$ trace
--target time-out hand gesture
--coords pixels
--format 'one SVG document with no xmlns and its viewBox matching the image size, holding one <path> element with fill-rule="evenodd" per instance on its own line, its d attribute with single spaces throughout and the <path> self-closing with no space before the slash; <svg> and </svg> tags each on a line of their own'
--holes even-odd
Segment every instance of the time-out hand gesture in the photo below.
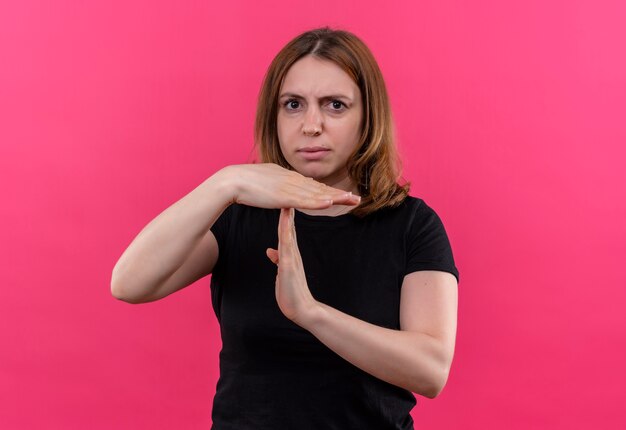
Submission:
<svg viewBox="0 0 626 430">
<path fill-rule="evenodd" d="M 294 221 L 295 210 L 291 208 L 281 210 L 278 228 L 278 250 L 269 247 L 266 252 L 269 259 L 278 266 L 275 291 L 278 306 L 285 316 L 300 326 L 304 320 L 315 311 L 318 302 L 313 297 L 308 286 L 301 257 L 297 243 Z"/>
<path fill-rule="evenodd" d="M 231 194 L 233 202 L 255 207 L 272 209 L 283 208 L 324 209 L 336 204 L 354 206 L 360 202 L 360 198 L 348 192 L 328 186 L 311 178 L 306 177 L 295 171 L 289 170 L 272 163 L 264 163 L 262 164 L 253 164 L 233 165 L 223 169 L 222 174 L 226 175 L 227 181 L 230 185 Z"/>
</svg>

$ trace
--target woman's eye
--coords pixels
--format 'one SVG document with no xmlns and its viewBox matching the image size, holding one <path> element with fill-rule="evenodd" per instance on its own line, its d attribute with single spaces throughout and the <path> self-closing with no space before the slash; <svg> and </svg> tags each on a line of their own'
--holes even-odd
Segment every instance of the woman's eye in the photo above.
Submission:
<svg viewBox="0 0 626 430">
<path fill-rule="evenodd" d="M 288 100 L 284 105 L 286 106 L 288 110 L 292 110 L 297 109 L 300 107 L 300 103 L 296 100 Z"/>
<path fill-rule="evenodd" d="M 333 108 L 333 110 L 340 110 L 342 109 L 344 105 L 342 102 L 335 100 L 331 102 L 331 104 Z"/>
</svg>

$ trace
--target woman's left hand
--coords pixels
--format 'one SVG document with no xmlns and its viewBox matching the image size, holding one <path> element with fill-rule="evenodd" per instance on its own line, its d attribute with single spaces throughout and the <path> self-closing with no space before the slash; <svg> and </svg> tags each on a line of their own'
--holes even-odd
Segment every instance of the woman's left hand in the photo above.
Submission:
<svg viewBox="0 0 626 430">
<path fill-rule="evenodd" d="M 308 286 L 300 253 L 298 248 L 294 220 L 295 209 L 291 208 L 281 210 L 278 227 L 278 250 L 269 247 L 266 252 L 269 259 L 278 266 L 278 272 L 276 280 L 276 298 L 280 309 L 285 316 L 297 324 L 303 326 L 304 321 L 317 309 L 318 303 L 313 297 Z"/>
</svg>

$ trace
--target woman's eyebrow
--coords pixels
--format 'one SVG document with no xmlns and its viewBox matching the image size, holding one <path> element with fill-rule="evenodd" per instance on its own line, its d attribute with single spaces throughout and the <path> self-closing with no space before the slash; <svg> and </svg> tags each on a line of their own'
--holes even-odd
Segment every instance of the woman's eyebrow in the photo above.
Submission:
<svg viewBox="0 0 626 430">
<path fill-rule="evenodd" d="M 344 99 L 350 102 L 352 102 L 352 98 L 348 97 L 348 96 L 340 94 L 331 94 L 319 98 L 319 100 L 338 99 Z M 306 98 L 296 93 L 288 92 L 284 92 L 286 93 L 281 94 L 279 98 L 289 97 L 294 98 L 299 98 L 303 99 Z"/>
</svg>

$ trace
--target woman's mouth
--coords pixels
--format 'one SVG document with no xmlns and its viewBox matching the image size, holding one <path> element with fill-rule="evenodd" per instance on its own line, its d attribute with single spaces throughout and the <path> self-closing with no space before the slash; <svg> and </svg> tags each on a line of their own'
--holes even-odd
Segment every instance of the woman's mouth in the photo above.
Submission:
<svg viewBox="0 0 626 430">
<path fill-rule="evenodd" d="M 315 147 L 309 147 L 303 148 L 297 151 L 300 156 L 306 160 L 311 161 L 319 160 L 326 156 L 329 152 L 331 151 L 327 148 L 317 146 Z"/>
</svg>

